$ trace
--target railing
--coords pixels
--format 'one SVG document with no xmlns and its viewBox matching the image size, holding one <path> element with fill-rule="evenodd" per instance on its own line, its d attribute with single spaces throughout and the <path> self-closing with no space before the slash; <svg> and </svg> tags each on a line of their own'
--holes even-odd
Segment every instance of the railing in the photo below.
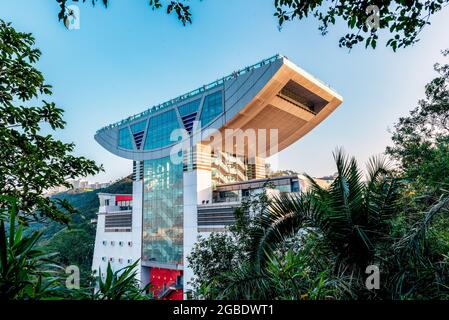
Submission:
<svg viewBox="0 0 449 320">
<path fill-rule="evenodd" d="M 167 296 L 172 292 L 177 290 L 182 289 L 182 285 L 178 283 L 174 282 L 169 284 L 168 284 L 165 289 L 158 293 L 158 298 L 161 299 Z"/>
<path fill-rule="evenodd" d="M 232 79 L 268 64 L 283 58 L 283 55 L 277 54 L 269 58 L 263 60 L 257 63 L 247 67 L 234 72 L 231 74 L 224 77 L 213 82 L 191 91 L 178 97 L 152 107 L 138 114 L 129 117 L 113 124 L 104 127 L 98 130 L 97 134 L 109 129 L 121 126 L 166 108 L 187 99 L 205 91 L 215 88 L 221 85 L 226 81 Z"/>
</svg>

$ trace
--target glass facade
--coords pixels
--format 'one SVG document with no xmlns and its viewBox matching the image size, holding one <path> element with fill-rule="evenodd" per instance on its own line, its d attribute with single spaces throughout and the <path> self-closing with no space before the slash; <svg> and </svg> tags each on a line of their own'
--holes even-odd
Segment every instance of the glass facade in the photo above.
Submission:
<svg viewBox="0 0 449 320">
<path fill-rule="evenodd" d="M 200 119 L 202 127 L 208 124 L 215 118 L 220 114 L 223 112 L 222 91 L 218 91 L 205 97 L 203 106 Z"/>
<path fill-rule="evenodd" d="M 180 128 L 176 113 L 176 110 L 173 109 L 166 112 L 157 115 L 150 118 L 149 126 L 147 132 L 147 136 L 145 142 L 144 149 L 149 150 L 155 149 L 167 146 L 172 144 L 175 142 L 170 140 L 170 135 L 173 130 Z"/>
<path fill-rule="evenodd" d="M 167 264 L 182 264 L 183 240 L 183 168 L 182 164 L 173 164 L 169 157 L 158 159 L 144 161 L 144 184 L 143 207 L 143 229 L 142 260 L 148 262 L 155 262 Z"/>
<path fill-rule="evenodd" d="M 145 131 L 146 125 L 146 121 L 142 121 L 135 123 L 130 126 L 132 133 L 134 134 Z"/>
<path fill-rule="evenodd" d="M 189 115 L 198 111 L 199 106 L 200 102 L 200 99 L 198 99 L 193 101 L 179 107 L 178 109 L 181 116 L 182 117 Z"/>
<path fill-rule="evenodd" d="M 131 138 L 131 137 L 128 126 L 119 130 L 118 145 L 119 147 L 127 149 L 133 149 L 133 144 Z"/>
</svg>

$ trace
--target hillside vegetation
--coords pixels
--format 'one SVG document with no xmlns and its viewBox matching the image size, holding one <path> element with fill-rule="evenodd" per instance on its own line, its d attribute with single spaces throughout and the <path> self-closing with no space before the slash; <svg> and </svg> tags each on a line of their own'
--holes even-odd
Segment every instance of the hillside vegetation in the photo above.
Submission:
<svg viewBox="0 0 449 320">
<path fill-rule="evenodd" d="M 72 215 L 69 224 L 65 225 L 52 221 L 36 223 L 32 224 L 32 229 L 39 229 L 43 227 L 45 231 L 41 240 L 41 244 L 47 248 L 49 252 L 58 252 L 56 260 L 63 266 L 76 265 L 80 268 L 81 274 L 81 283 L 87 283 L 90 279 L 90 272 L 93 254 L 96 228 L 96 225 L 91 223 L 91 219 L 95 218 L 98 211 L 99 204 L 98 193 L 113 193 L 132 194 L 132 181 L 130 175 L 118 181 L 106 188 L 85 192 L 77 192 L 69 191 L 52 196 L 55 198 L 64 199 L 70 202 L 77 212 Z"/>
</svg>

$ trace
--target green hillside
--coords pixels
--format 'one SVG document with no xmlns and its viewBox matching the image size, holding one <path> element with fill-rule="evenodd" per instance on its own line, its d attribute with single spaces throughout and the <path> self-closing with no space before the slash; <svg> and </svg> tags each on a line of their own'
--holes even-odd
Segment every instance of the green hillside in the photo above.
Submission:
<svg viewBox="0 0 449 320">
<path fill-rule="evenodd" d="M 80 268 L 81 274 L 81 282 L 86 284 L 89 278 L 94 246 L 96 226 L 91 223 L 91 219 L 95 218 L 99 207 L 98 193 L 111 193 L 132 194 L 132 184 L 131 175 L 114 183 L 108 187 L 92 191 L 84 192 L 76 192 L 70 191 L 58 194 L 52 197 L 57 198 L 64 199 L 70 202 L 77 212 L 71 216 L 71 221 L 68 226 L 53 222 L 35 223 L 31 225 L 32 229 L 43 229 L 44 233 L 41 242 L 50 251 L 59 253 L 57 259 L 60 264 L 65 266 L 72 265 L 76 265 Z"/>
</svg>

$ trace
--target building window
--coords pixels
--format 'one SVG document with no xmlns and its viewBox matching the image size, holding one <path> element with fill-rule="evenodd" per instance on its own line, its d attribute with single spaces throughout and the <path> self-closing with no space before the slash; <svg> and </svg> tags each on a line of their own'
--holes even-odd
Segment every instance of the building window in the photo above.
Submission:
<svg viewBox="0 0 449 320">
<path fill-rule="evenodd" d="M 135 134 L 144 131 L 146 126 L 146 120 L 135 123 L 130 126 L 132 133 Z"/>
<path fill-rule="evenodd" d="M 107 241 L 102 241 L 102 243 L 105 247 L 107 245 Z"/>
<path fill-rule="evenodd" d="M 116 206 L 117 206 L 121 207 L 125 209 L 129 209 L 132 208 L 132 200 L 127 200 L 125 201 L 116 201 Z"/>
<path fill-rule="evenodd" d="M 123 247 L 121 246 L 123 246 L 123 241 L 119 241 L 119 246 Z"/>
<path fill-rule="evenodd" d="M 200 120 L 203 127 L 208 124 L 215 118 L 220 114 L 223 112 L 222 91 L 219 91 L 209 95 L 204 99 L 204 103 L 202 108 Z"/>
<path fill-rule="evenodd" d="M 128 241 L 128 246 L 131 247 L 132 247 L 132 241 Z"/>
<path fill-rule="evenodd" d="M 106 257 L 102 257 L 102 261 L 106 261 Z"/>
<path fill-rule="evenodd" d="M 105 199 L 105 206 L 109 206 L 110 204 L 110 199 Z"/>
<path fill-rule="evenodd" d="M 170 136 L 173 130 L 180 128 L 175 108 L 173 109 L 158 115 L 151 117 L 149 121 L 149 125 L 146 136 L 144 148 L 148 150 L 155 149 L 167 146 L 175 143 L 177 141 L 171 141 Z"/>
<path fill-rule="evenodd" d="M 128 264 L 130 264 L 134 261 L 131 259 L 129 259 L 127 260 Z"/>
<path fill-rule="evenodd" d="M 291 188 L 291 192 L 299 192 L 300 190 L 299 186 L 299 182 L 296 180 L 297 181 L 292 181 Z"/>
<path fill-rule="evenodd" d="M 200 99 L 198 99 L 183 105 L 178 108 L 179 112 L 181 116 L 182 117 L 195 113 L 199 110 L 198 109 L 200 103 Z"/>
<path fill-rule="evenodd" d="M 131 138 L 130 132 L 128 127 L 126 127 L 119 130 L 118 145 L 120 147 L 126 149 L 133 149 L 133 144 Z"/>
<path fill-rule="evenodd" d="M 115 245 L 115 241 L 112 241 L 110 242 L 112 247 L 113 246 Z"/>
</svg>

